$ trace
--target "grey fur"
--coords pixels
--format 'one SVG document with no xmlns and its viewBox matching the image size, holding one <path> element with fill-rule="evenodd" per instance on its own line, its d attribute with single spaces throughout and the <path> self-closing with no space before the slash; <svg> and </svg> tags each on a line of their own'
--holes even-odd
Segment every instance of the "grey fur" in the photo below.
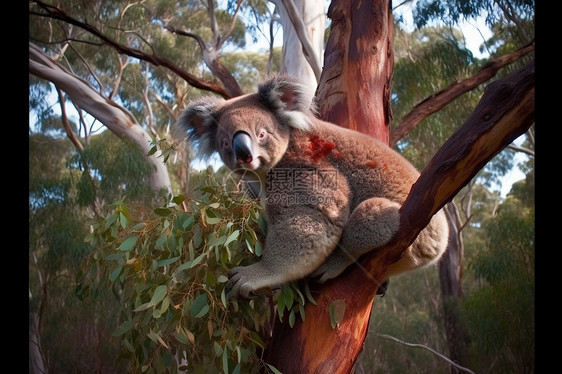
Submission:
<svg viewBox="0 0 562 374">
<path fill-rule="evenodd" d="M 247 267 L 238 266 L 230 270 L 227 285 L 233 296 L 251 297 L 260 289 L 277 287 L 289 281 L 311 276 L 322 282 L 339 275 L 361 255 L 385 245 L 396 233 L 399 227 L 399 209 L 419 175 L 418 171 L 403 157 L 383 143 L 363 134 L 315 118 L 311 94 L 294 79 L 284 76 L 276 76 L 259 85 L 258 92 L 229 100 L 206 99 L 189 105 L 177 124 L 179 134 L 198 144 L 203 155 L 217 151 L 223 161 L 231 170 L 250 169 L 265 187 L 265 212 L 268 222 L 268 231 L 261 260 Z M 448 227 L 444 213 L 440 210 L 406 251 L 401 259 L 390 267 L 386 275 L 390 276 L 435 262 L 445 250 L 448 242 Z M 251 161 L 238 162 L 231 145 L 232 138 L 240 130 L 250 135 Z"/>
<path fill-rule="evenodd" d="M 187 139 L 188 142 L 196 146 L 198 151 L 198 155 L 203 158 L 208 158 L 215 152 L 217 147 L 215 137 L 215 132 L 217 120 L 214 115 L 218 104 L 224 102 L 224 99 L 211 96 L 207 96 L 191 103 L 189 107 L 184 110 L 173 129 L 173 137 L 180 140 Z M 208 131 L 200 130 L 200 134 L 194 124 L 200 122 L 199 127 L 208 127 Z"/>
</svg>

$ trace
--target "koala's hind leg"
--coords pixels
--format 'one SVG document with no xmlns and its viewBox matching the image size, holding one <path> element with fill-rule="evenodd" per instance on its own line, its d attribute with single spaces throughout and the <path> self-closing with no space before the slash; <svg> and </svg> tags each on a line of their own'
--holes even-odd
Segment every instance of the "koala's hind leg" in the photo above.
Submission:
<svg viewBox="0 0 562 374">
<path fill-rule="evenodd" d="M 431 219 L 428 225 L 420 232 L 415 240 L 407 249 L 400 260 L 390 266 L 388 273 L 389 276 L 396 275 L 406 271 L 426 266 L 435 262 L 440 258 L 445 251 L 448 245 L 449 235 L 449 228 L 447 219 L 444 210 L 439 210 Z"/>
<path fill-rule="evenodd" d="M 400 205 L 385 198 L 372 198 L 361 202 L 352 213 L 345 227 L 339 243 L 336 249 L 328 258 L 313 274 L 314 277 L 321 277 L 317 280 L 322 283 L 341 274 L 346 268 L 357 260 L 360 256 L 389 242 L 398 230 L 400 221 L 399 212 Z"/>
</svg>

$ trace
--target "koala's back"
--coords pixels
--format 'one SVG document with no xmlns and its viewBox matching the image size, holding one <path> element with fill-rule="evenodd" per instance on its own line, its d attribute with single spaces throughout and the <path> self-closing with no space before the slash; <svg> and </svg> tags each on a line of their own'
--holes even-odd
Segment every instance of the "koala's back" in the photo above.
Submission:
<svg viewBox="0 0 562 374">
<path fill-rule="evenodd" d="M 372 197 L 384 197 L 401 204 L 406 198 L 413 183 L 417 180 L 419 173 L 412 164 L 401 155 L 385 144 L 371 137 L 353 130 L 346 129 L 324 121 L 315 120 L 313 132 L 309 133 L 297 131 L 293 132 L 288 154 L 298 158 L 311 166 L 320 169 L 336 168 L 340 176 L 344 177 L 349 188 L 352 193 L 351 210 L 362 201 Z"/>
</svg>

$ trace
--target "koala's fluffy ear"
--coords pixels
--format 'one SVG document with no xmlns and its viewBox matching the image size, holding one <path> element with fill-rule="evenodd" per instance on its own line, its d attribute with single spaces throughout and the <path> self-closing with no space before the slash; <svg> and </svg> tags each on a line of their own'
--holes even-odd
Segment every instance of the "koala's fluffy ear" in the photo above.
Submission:
<svg viewBox="0 0 562 374">
<path fill-rule="evenodd" d="M 287 75 L 277 75 L 261 83 L 258 87 L 258 93 L 261 99 L 278 117 L 281 122 L 298 129 L 308 131 L 311 126 L 311 120 L 315 113 L 315 106 L 313 100 L 313 92 L 306 86 L 298 82 L 297 78 Z"/>
<path fill-rule="evenodd" d="M 224 100 L 223 99 L 209 96 L 192 103 L 184 110 L 174 127 L 173 134 L 174 138 L 181 140 L 186 139 L 192 144 L 196 145 L 200 157 L 209 157 L 216 149 L 216 144 L 215 140 L 217 127 L 217 120 L 215 115 L 217 104 Z"/>
</svg>

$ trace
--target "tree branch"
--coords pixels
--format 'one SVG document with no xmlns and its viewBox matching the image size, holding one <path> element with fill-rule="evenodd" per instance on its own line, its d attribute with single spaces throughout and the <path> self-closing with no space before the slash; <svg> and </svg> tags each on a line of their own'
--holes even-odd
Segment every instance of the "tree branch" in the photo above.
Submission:
<svg viewBox="0 0 562 374">
<path fill-rule="evenodd" d="M 534 80 L 535 66 L 534 60 L 524 69 L 494 82 L 487 87 L 479 103 L 471 115 L 459 130 L 453 134 L 435 155 L 426 167 L 413 187 L 407 199 L 401 208 L 401 232 L 416 232 L 405 244 L 409 245 L 429 220 L 445 203 L 453 198 L 485 165 L 491 159 L 520 135 L 525 133 L 534 122 Z"/>
<path fill-rule="evenodd" d="M 45 14 L 36 12 L 29 12 L 38 16 L 61 20 L 79 27 L 87 31 L 100 39 L 106 44 L 114 48 L 120 53 L 146 61 L 156 66 L 162 66 L 172 71 L 193 87 L 216 93 L 224 98 L 230 98 L 231 96 L 221 85 L 198 78 L 188 73 L 169 60 L 156 55 L 152 55 L 136 49 L 121 44 L 109 38 L 93 26 L 75 19 L 67 15 L 65 11 L 60 8 L 53 6 L 37 0 L 32 0 L 48 13 Z"/>
<path fill-rule="evenodd" d="M 176 122 L 177 120 L 177 115 L 168 104 L 164 102 L 160 96 L 155 93 L 151 92 L 150 91 L 151 94 L 162 107 L 168 114 L 173 121 Z"/>
<path fill-rule="evenodd" d="M 418 104 L 405 116 L 400 124 L 390 132 L 389 146 L 394 147 L 399 140 L 408 133 L 424 119 L 428 116 L 440 110 L 445 106 L 463 94 L 477 87 L 491 78 L 503 67 L 515 61 L 521 57 L 533 51 L 535 46 L 534 41 L 529 44 L 514 52 L 502 56 L 485 64 L 475 75 L 459 82 L 455 82 L 444 89 L 427 98 Z"/>
<path fill-rule="evenodd" d="M 522 152 L 530 156 L 534 157 L 535 155 L 534 151 L 524 147 L 519 146 L 512 144 L 511 144 L 507 147 L 517 152 Z"/>
<path fill-rule="evenodd" d="M 129 60 L 125 55 L 124 57 L 125 61 L 121 61 L 121 55 L 117 53 L 118 67 L 119 65 L 117 76 L 114 82 L 112 90 L 108 98 L 111 100 L 113 100 L 117 94 L 122 78 L 124 70 L 124 69 L 128 64 Z M 100 92 L 104 92 L 102 91 L 100 90 Z"/>
<path fill-rule="evenodd" d="M 206 49 L 207 47 L 205 41 L 198 35 L 175 27 L 166 23 L 163 20 L 159 19 L 158 20 L 162 23 L 162 27 L 167 30 L 175 34 L 192 38 L 198 43 L 202 51 Z"/>
<path fill-rule="evenodd" d="M 213 47 L 217 46 L 220 39 L 220 37 L 218 29 L 218 23 L 216 19 L 215 11 L 214 6 L 214 1 L 212 0 L 207 0 L 208 8 L 208 15 L 210 19 L 211 28 L 213 36 L 212 35 L 213 40 L 213 44 L 212 42 Z"/>
<path fill-rule="evenodd" d="M 463 371 L 470 373 L 475 374 L 473 371 L 458 364 L 448 358 L 435 350 L 425 345 L 421 344 L 409 343 L 389 335 L 376 333 L 375 336 L 395 341 L 402 344 L 410 347 L 421 348 L 429 351 L 438 357 L 444 360 L 455 367 Z"/>
<path fill-rule="evenodd" d="M 114 102 L 101 96 L 90 84 L 79 77 L 68 72 L 48 56 L 38 47 L 29 42 L 29 72 L 38 77 L 49 81 L 66 93 L 76 105 L 82 108 L 102 123 L 111 131 L 118 136 L 128 138 L 137 145 L 145 155 L 149 152 L 152 139 L 142 128 L 131 113 L 124 108 L 119 106 Z M 164 188 L 171 194 L 171 186 L 167 168 L 158 158 L 160 152 L 147 157 L 148 162 L 154 166 L 154 170 L 150 177 L 150 184 L 154 192 Z"/>
<path fill-rule="evenodd" d="M 235 79 L 219 60 L 218 48 L 224 43 L 224 40 L 221 41 L 218 35 L 218 26 L 214 25 L 216 22 L 216 18 L 214 15 L 214 11 L 209 10 L 213 32 L 213 44 L 209 47 L 203 39 L 198 35 L 175 27 L 167 24 L 162 21 L 164 28 L 173 33 L 184 36 L 190 37 L 196 40 L 201 49 L 203 60 L 214 76 L 218 78 L 223 84 L 225 92 L 228 94 L 228 97 L 234 97 L 242 95 L 243 93 L 240 87 Z M 210 9 L 215 9 L 212 6 L 212 1 L 210 1 Z"/>
<path fill-rule="evenodd" d="M 83 152 L 84 148 L 80 141 L 76 136 L 72 130 L 67 116 L 64 96 L 61 90 L 57 86 L 56 89 L 58 96 L 61 109 L 61 117 L 64 129 L 68 137 L 75 146 L 79 153 Z"/>
<path fill-rule="evenodd" d="M 229 38 L 233 31 L 236 23 L 238 13 L 242 3 L 242 0 L 237 0 L 237 6 L 234 13 L 232 20 L 228 29 L 225 33 L 219 40 L 216 46 L 217 49 L 220 49 L 226 40 Z"/>
</svg>

